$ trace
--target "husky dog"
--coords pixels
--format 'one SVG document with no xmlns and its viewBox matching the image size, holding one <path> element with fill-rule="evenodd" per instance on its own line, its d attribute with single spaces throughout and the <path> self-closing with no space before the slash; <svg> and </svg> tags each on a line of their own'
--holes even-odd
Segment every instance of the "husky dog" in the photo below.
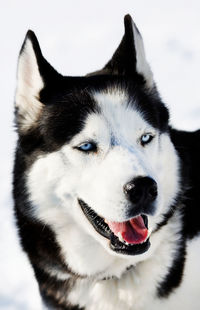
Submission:
<svg viewBox="0 0 200 310">
<path fill-rule="evenodd" d="M 146 60 L 142 37 L 131 18 L 128 14 L 125 18 L 125 33 L 119 46 L 111 59 L 103 69 L 81 77 L 62 76 L 43 57 L 36 36 L 32 31 L 28 31 L 19 56 L 16 96 L 16 124 L 19 138 L 16 153 L 14 172 L 14 188 L 15 212 L 22 245 L 29 258 L 35 273 L 44 303 L 49 309 L 122 310 L 171 309 L 200 309 L 200 269 L 196 250 L 200 244 L 197 237 L 200 230 L 200 175 L 199 171 L 200 141 L 200 131 L 192 132 L 177 131 L 169 126 L 169 114 L 158 93 L 149 64 Z"/>
</svg>

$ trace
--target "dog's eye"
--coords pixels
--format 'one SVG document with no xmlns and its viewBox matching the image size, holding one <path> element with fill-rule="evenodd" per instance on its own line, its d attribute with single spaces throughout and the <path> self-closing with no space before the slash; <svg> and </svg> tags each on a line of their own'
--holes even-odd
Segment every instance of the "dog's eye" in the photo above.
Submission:
<svg viewBox="0 0 200 310">
<path fill-rule="evenodd" d="M 142 145 L 143 146 L 151 142 L 154 137 L 152 134 L 148 133 L 147 133 L 143 135 L 142 135 L 140 139 L 140 141 Z"/>
<path fill-rule="evenodd" d="M 91 142 L 87 142 L 83 143 L 76 148 L 79 150 L 85 152 L 95 152 L 97 149 L 97 145 L 95 143 Z"/>
</svg>

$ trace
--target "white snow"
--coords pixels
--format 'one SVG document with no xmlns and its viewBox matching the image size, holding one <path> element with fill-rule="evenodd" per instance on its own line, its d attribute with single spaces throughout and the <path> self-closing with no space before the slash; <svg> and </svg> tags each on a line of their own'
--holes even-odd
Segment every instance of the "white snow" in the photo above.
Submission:
<svg viewBox="0 0 200 310">
<path fill-rule="evenodd" d="M 171 110 L 171 122 L 176 127 L 189 130 L 198 129 L 200 122 L 200 95 L 199 91 L 200 51 L 200 41 L 199 37 L 200 23 L 200 0 L 170 0 L 166 1 L 154 0 L 128 0 L 124 1 L 112 0 L 106 1 L 78 0 L 68 1 L 64 0 L 54 1 L 50 0 L 18 1 L 9 0 L 1 1 L 0 14 L 0 37 L 1 41 L 0 54 L 0 82 L 1 88 L 0 139 L 1 143 L 0 154 L 1 165 L 0 176 L 1 191 L 0 196 L 0 310 L 41 310 L 41 305 L 36 282 L 26 256 L 20 248 L 13 217 L 11 190 L 11 176 L 13 156 L 16 137 L 13 124 L 13 102 L 14 98 L 17 57 L 27 29 L 34 30 L 39 40 L 44 55 L 57 70 L 66 75 L 81 75 L 100 68 L 108 61 L 121 39 L 123 32 L 123 16 L 128 13 L 132 16 L 143 36 L 146 49 L 146 53 L 163 99 Z"/>
</svg>

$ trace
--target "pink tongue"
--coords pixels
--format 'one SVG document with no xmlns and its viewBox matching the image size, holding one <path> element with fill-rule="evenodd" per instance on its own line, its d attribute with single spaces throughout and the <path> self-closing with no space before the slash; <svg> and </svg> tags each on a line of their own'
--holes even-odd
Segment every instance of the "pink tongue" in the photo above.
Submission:
<svg viewBox="0 0 200 310">
<path fill-rule="evenodd" d="M 140 215 L 128 221 L 124 222 L 110 222 L 108 221 L 107 223 L 112 232 L 117 236 L 118 236 L 119 231 L 125 241 L 131 244 L 138 244 L 144 242 L 147 237 L 148 233 L 148 229 L 145 226 L 142 216 Z"/>
</svg>

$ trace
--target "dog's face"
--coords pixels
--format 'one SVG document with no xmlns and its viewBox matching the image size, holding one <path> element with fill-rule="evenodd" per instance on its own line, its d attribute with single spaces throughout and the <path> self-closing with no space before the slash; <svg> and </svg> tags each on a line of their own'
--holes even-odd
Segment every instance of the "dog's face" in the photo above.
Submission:
<svg viewBox="0 0 200 310">
<path fill-rule="evenodd" d="M 80 274 L 92 274 L 102 272 L 118 259 L 127 261 L 122 267 L 147 257 L 157 246 L 156 230 L 164 215 L 168 213 L 179 190 L 178 179 L 178 160 L 168 134 L 168 112 L 159 98 L 150 69 L 146 62 L 141 35 L 128 15 L 125 19 L 125 34 L 119 47 L 111 60 L 104 69 L 84 77 L 62 77 L 43 58 L 36 38 L 30 31 L 25 40 L 19 60 L 16 99 L 18 129 L 20 138 L 19 142 L 27 163 L 26 178 L 27 190 L 31 204 L 30 216 L 37 218 L 54 231 L 64 257 L 71 268 Z M 95 255 L 96 261 L 87 266 L 88 260 Z"/>
</svg>

